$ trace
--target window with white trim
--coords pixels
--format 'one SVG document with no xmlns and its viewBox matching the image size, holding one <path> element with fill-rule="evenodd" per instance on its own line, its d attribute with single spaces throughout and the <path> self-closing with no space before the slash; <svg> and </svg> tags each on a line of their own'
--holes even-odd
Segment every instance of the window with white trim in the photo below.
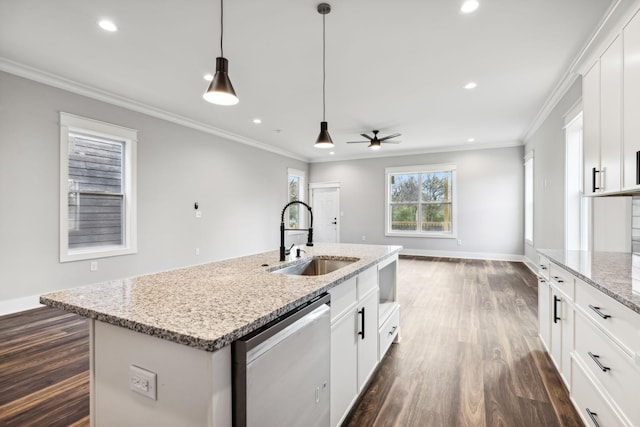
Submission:
<svg viewBox="0 0 640 427">
<path fill-rule="evenodd" d="M 524 180 L 525 184 L 524 195 L 525 207 L 524 205 L 525 213 L 524 236 L 526 242 L 532 245 L 533 243 L 533 227 L 534 193 L 534 167 L 533 163 L 534 161 L 533 150 L 525 155 L 524 168 Z"/>
<path fill-rule="evenodd" d="M 288 168 L 288 202 L 299 200 L 305 202 L 306 176 L 306 172 L 304 171 L 291 168 Z M 295 204 L 290 206 L 287 211 L 286 228 L 297 229 L 306 227 L 306 216 L 307 209 L 299 204 Z"/>
<path fill-rule="evenodd" d="M 456 234 L 455 206 L 456 176 L 456 165 L 427 165 L 386 168 L 386 208 L 385 217 L 386 229 L 385 236 L 405 236 L 428 237 L 455 238 Z"/>
<path fill-rule="evenodd" d="M 62 262 L 129 254 L 137 252 L 136 233 L 136 185 L 135 166 L 137 131 L 130 129 L 61 112 L 60 117 L 60 261 Z"/>
</svg>

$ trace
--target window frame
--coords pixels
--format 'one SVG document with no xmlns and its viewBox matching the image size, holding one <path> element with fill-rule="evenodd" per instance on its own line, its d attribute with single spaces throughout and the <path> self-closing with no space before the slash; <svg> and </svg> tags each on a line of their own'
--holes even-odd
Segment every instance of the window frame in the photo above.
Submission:
<svg viewBox="0 0 640 427">
<path fill-rule="evenodd" d="M 300 179 L 299 184 L 299 196 L 298 200 L 306 203 L 307 186 L 306 179 L 306 171 L 293 168 L 287 168 L 287 203 L 292 201 L 289 197 L 289 180 L 292 175 Z M 307 221 L 307 215 L 305 215 L 306 209 L 302 206 L 298 205 L 298 210 L 299 214 L 303 212 L 303 215 L 299 215 L 298 222 L 298 228 L 305 232 L 308 228 Z M 290 234 L 297 234 L 303 231 L 289 231 Z M 288 220 L 285 223 L 286 228 L 290 227 Z"/>
<path fill-rule="evenodd" d="M 457 233 L 457 168 L 455 164 L 433 164 L 429 165 L 420 165 L 393 167 L 385 167 L 385 236 L 390 237 L 416 237 L 446 239 L 457 239 Z M 391 229 L 390 214 L 391 200 L 390 196 L 391 180 L 391 175 L 425 173 L 431 173 L 434 172 L 451 172 L 452 179 L 451 184 L 451 233 L 438 232 L 410 231 L 394 231 Z M 420 205 L 420 199 L 417 203 Z"/>
<path fill-rule="evenodd" d="M 524 182 L 524 193 L 523 191 L 524 211 L 523 228 L 524 240 L 526 244 L 533 246 L 534 232 L 534 222 L 535 186 L 535 170 L 534 151 L 532 150 L 525 155 L 523 164 Z M 528 171 L 528 164 L 531 164 Z"/>
<path fill-rule="evenodd" d="M 60 245 L 59 258 L 61 263 L 66 262 L 109 257 L 137 253 L 137 179 L 136 175 L 137 149 L 137 130 L 127 128 L 63 112 L 59 112 L 60 136 L 60 206 L 59 241 Z M 69 137 L 72 133 L 85 135 L 89 137 L 103 138 L 123 142 L 123 202 L 124 206 L 123 223 L 123 245 L 117 245 L 86 247 L 74 249 L 69 249 L 69 220 L 68 197 L 69 187 L 68 183 L 69 175 Z"/>
</svg>

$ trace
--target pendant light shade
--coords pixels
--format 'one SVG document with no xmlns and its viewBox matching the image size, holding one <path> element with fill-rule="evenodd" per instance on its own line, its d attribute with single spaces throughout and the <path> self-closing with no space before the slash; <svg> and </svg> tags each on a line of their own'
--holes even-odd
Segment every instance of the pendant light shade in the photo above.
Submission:
<svg viewBox="0 0 640 427">
<path fill-rule="evenodd" d="M 320 133 L 315 143 L 315 147 L 320 148 L 328 148 L 335 147 L 328 131 L 328 125 L 326 121 L 321 121 L 321 128 Z"/>
<path fill-rule="evenodd" d="M 323 72 L 323 120 L 321 123 L 321 128 L 320 133 L 316 141 L 314 146 L 318 148 L 332 148 L 334 145 L 328 131 L 328 124 L 325 115 L 326 106 L 325 85 L 326 81 L 325 50 L 326 45 L 325 40 L 325 15 L 331 11 L 330 5 L 326 3 L 322 3 L 317 6 L 317 10 L 323 17 Z"/>
<path fill-rule="evenodd" d="M 228 76 L 228 60 L 223 57 L 218 57 L 216 60 L 216 71 L 213 79 L 208 89 L 203 96 L 204 99 L 209 102 L 220 105 L 236 105 L 239 101 L 232 84 Z"/>
<path fill-rule="evenodd" d="M 220 40 L 220 56 L 216 58 L 216 71 L 214 77 L 209 86 L 208 90 L 203 94 L 203 98 L 207 101 L 219 105 L 223 105 L 225 106 L 237 104 L 239 101 L 228 75 L 228 61 L 223 54 L 223 35 L 224 31 L 223 20 L 223 4 L 224 0 L 220 0 L 220 23 L 221 27 Z"/>
</svg>

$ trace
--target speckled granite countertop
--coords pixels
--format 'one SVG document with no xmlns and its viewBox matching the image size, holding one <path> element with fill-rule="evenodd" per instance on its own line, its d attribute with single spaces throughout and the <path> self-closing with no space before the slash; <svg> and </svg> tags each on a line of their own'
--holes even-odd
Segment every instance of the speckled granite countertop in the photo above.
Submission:
<svg viewBox="0 0 640 427">
<path fill-rule="evenodd" d="M 542 255 L 548 258 L 553 262 L 569 271 L 582 280 L 636 312 L 640 314 L 640 274 L 640 255 L 629 253 L 572 251 L 548 250 L 537 250 Z"/>
<path fill-rule="evenodd" d="M 214 351 L 249 333 L 386 258 L 400 252 L 401 246 L 341 244 L 317 244 L 313 247 L 304 247 L 305 257 L 295 261 L 278 262 L 280 252 L 274 251 L 170 271 L 75 288 L 40 296 L 42 304 L 157 337 L 208 351 Z M 314 255 L 321 256 L 358 258 L 358 261 L 334 272 L 320 276 L 299 276 L 270 273 L 274 269 L 299 262 Z"/>
</svg>

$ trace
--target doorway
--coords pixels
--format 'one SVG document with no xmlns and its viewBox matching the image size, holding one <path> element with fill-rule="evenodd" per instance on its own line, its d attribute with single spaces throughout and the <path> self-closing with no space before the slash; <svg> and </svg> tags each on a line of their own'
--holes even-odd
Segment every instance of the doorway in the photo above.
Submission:
<svg viewBox="0 0 640 427">
<path fill-rule="evenodd" d="M 340 183 L 312 183 L 310 186 L 310 198 L 313 214 L 314 241 L 325 243 L 339 243 L 340 239 Z"/>
</svg>

